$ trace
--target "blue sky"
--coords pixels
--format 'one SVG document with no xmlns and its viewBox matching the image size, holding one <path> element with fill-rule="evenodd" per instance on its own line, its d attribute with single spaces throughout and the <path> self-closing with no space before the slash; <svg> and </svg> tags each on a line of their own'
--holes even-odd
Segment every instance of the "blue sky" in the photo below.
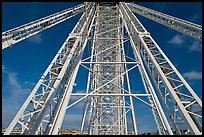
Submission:
<svg viewBox="0 0 204 137">
<path fill-rule="evenodd" d="M 80 14 L 68 20 L 25 40 L 14 45 L 13 47 L 2 50 L 2 127 L 7 127 L 9 123 L 17 112 L 49 64 L 80 17 Z M 200 98 L 202 98 L 202 46 L 201 42 L 173 30 L 169 28 L 154 22 L 141 16 L 137 15 L 138 18 L 167 56 L 177 68 Z M 43 17 L 79 4 L 78 2 L 11 2 L 2 2 L 2 31 L 5 31 Z M 202 3 L 196 2 L 137 2 L 137 4 L 160 11 L 167 14 L 196 23 L 200 25 L 202 24 Z M 71 119 L 72 127 L 79 128 L 80 120 L 81 120 L 80 115 L 83 105 L 79 104 L 76 110 L 71 112 L 69 115 L 65 114 L 65 121 Z M 138 123 L 142 124 L 144 120 L 149 121 L 148 124 L 143 124 L 139 129 L 142 133 L 142 130 L 154 131 L 156 126 L 152 124 L 151 116 L 145 115 L 145 110 L 136 114 L 137 117 L 144 116 L 138 119 Z M 86 70 L 80 69 L 76 82 L 78 86 L 73 90 L 78 91 L 83 91 L 86 83 L 80 84 L 80 81 L 86 81 L 86 74 L 82 73 Z M 138 91 L 143 88 L 132 85 L 133 90 Z M 69 123 L 64 122 L 62 127 L 71 128 Z M 145 106 L 141 105 L 136 108 L 141 109 Z M 133 53 L 127 53 L 131 56 Z M 129 78 L 134 80 L 134 77 Z"/>
</svg>

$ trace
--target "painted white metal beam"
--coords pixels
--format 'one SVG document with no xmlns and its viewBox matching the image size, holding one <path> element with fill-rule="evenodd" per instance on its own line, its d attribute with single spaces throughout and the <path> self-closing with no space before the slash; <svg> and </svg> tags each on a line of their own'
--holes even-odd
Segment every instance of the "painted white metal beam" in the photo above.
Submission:
<svg viewBox="0 0 204 137">
<path fill-rule="evenodd" d="M 178 71 L 163 52 L 156 43 L 153 39 L 148 32 L 142 31 L 140 30 L 145 30 L 144 28 L 140 29 L 144 26 L 139 25 L 141 24 L 131 11 L 128 6 L 124 3 L 120 4 L 125 7 L 125 9 L 129 10 L 129 13 L 126 12 L 127 16 L 124 18 L 126 19 L 132 20 L 127 23 L 128 28 L 132 28 L 130 34 L 130 35 L 133 39 L 133 41 L 139 50 L 145 63 L 150 71 L 151 76 L 154 81 L 155 81 L 156 87 L 158 87 L 158 92 L 162 95 L 161 91 L 163 86 L 165 87 L 165 91 L 167 91 L 171 98 L 171 102 L 180 110 L 176 113 L 180 112 L 179 113 L 183 118 L 191 131 L 191 134 L 201 134 L 203 130 L 199 127 L 201 127 L 197 118 L 191 115 L 190 116 L 189 110 L 185 108 L 185 104 L 182 103 L 183 98 L 182 96 L 177 94 L 177 93 L 181 93 L 185 90 L 180 90 L 176 89 L 174 90 L 178 82 L 182 82 L 182 88 L 185 88 L 186 93 L 182 93 L 184 94 L 188 94 L 193 97 L 197 104 L 199 109 L 202 109 L 202 102 L 193 90 L 184 79 Z M 161 53 L 158 58 L 161 58 L 167 61 L 165 64 L 167 67 L 164 68 L 163 66 L 158 63 L 160 63 L 158 59 L 154 56 L 155 53 L 149 49 L 151 47 L 149 46 L 154 47 L 156 51 Z M 174 81 L 170 79 L 169 80 L 165 74 L 170 74 L 168 73 L 172 71 L 175 73 L 171 73 L 171 77 L 178 79 L 178 81 Z M 165 102 L 163 96 L 160 97 L 162 97 L 166 107 L 171 109 L 174 107 L 173 106 L 169 106 L 169 103 Z M 177 121 L 175 121 L 176 117 L 171 117 L 175 115 L 176 114 L 175 113 L 170 115 L 170 117 L 175 125 Z M 157 81 L 157 77 L 159 78 L 158 80 L 160 81 L 162 80 L 163 85 L 162 87 L 157 85 Z M 191 100 L 192 102 L 192 99 L 188 99 Z M 170 77 L 170 75 L 167 76 Z M 176 109 L 175 107 L 174 110 Z"/>
<path fill-rule="evenodd" d="M 21 41 L 34 35 L 35 35 L 44 30 L 54 26 L 62 22 L 67 20 L 72 17 L 84 11 L 85 7 L 84 4 L 79 4 L 81 5 L 78 5 L 56 13 L 42 18 L 37 20 L 23 25 L 10 30 L 6 31 L 2 33 L 2 49 L 4 49 L 8 47 L 10 47 L 16 43 Z"/>
<path fill-rule="evenodd" d="M 154 10 L 148 8 L 135 4 L 131 3 L 127 3 L 127 5 L 132 11 L 149 19 L 166 26 L 171 28 L 182 33 L 199 40 L 202 41 L 202 26 L 188 21 L 171 16 Z"/>
<path fill-rule="evenodd" d="M 70 35 L 68 37 L 46 70 L 30 94 L 21 108 L 12 121 L 7 129 L 4 134 L 10 134 L 11 132 L 15 127 L 17 123 L 21 119 L 22 115 L 27 115 L 26 109 L 28 108 L 32 110 L 38 110 L 40 111 L 35 111 L 35 113 L 31 113 L 29 119 L 25 121 L 27 128 L 24 132 L 23 134 L 36 134 L 38 129 L 38 128 L 42 122 L 47 112 L 50 105 L 52 105 L 52 100 L 54 97 L 58 88 L 60 83 L 66 86 L 66 84 L 65 83 L 61 83 L 64 78 L 65 80 L 67 71 L 70 71 L 73 66 L 70 62 L 75 60 L 75 58 L 79 55 L 77 54 L 72 54 L 80 50 L 80 43 L 86 42 L 84 41 L 84 37 L 80 37 L 80 35 L 73 36 L 74 33 L 81 34 L 88 27 L 90 22 L 85 23 L 85 13 L 84 13 Z M 61 62 L 63 64 L 61 68 L 56 69 L 52 69 L 57 67 Z M 56 71 L 55 72 L 56 75 L 53 75 L 52 71 Z M 36 102 L 40 103 L 36 103 L 32 101 L 34 98 Z M 34 104 L 33 108 L 31 107 L 32 103 Z M 41 96 L 37 95 L 41 94 Z"/>
</svg>

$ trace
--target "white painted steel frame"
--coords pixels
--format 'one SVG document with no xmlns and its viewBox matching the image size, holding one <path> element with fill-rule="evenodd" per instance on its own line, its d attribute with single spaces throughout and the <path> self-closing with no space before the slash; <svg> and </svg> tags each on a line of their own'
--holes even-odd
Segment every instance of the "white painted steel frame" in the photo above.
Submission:
<svg viewBox="0 0 204 137">
<path fill-rule="evenodd" d="M 131 91 L 130 82 L 128 73 L 125 75 L 126 77 L 128 89 L 129 95 L 128 93 L 129 97 L 130 103 L 131 114 L 133 125 L 134 134 L 137 135 L 138 135 L 138 130 L 136 122 L 136 117 L 134 107 L 133 100 L 131 94 L 132 94 Z M 125 55 L 124 44 L 122 43 L 122 53 L 123 57 L 122 55 L 122 61 L 125 62 L 124 66 L 123 66 L 125 71 L 128 70 L 127 64 L 128 64 L 124 55 Z M 120 34 L 122 38 L 122 41 L 123 43 L 124 31 L 124 27 L 122 29 L 122 33 Z M 120 19 L 122 21 L 121 15 L 119 13 Z M 134 62 L 138 64 L 138 62 L 136 61 Z M 125 24 L 123 22 L 122 22 L 122 24 Z M 124 90 L 123 93 L 124 95 Z M 123 25 L 121 25 L 123 26 L 125 25 Z M 120 13 L 120 10 L 119 11 Z"/>
<path fill-rule="evenodd" d="M 72 104 L 67 107 L 69 108 L 80 101 L 85 98 L 85 102 L 86 102 L 84 110 L 83 118 L 82 119 L 82 123 L 81 134 L 83 134 L 85 133 L 84 128 L 85 115 L 88 110 L 89 107 L 87 107 L 87 100 L 89 96 L 98 96 L 96 97 L 103 96 L 133 96 L 133 95 L 129 93 L 125 95 L 126 94 L 96 94 L 98 93 L 91 94 L 89 93 L 88 95 L 89 85 L 87 85 L 86 94 L 84 93 L 80 93 L 82 94 L 77 93 L 71 94 L 74 95 L 78 95 L 82 96 L 86 95 L 86 99 L 85 97 L 83 97 L 76 101 Z M 93 55 L 95 49 L 94 45 L 95 46 L 96 34 L 95 33 L 93 41 L 94 39 L 94 41 L 92 49 L 91 60 L 90 62 L 84 63 L 86 64 L 90 64 L 91 68 L 88 68 L 83 65 L 84 64 L 82 61 L 81 65 L 88 69 L 89 71 L 88 83 L 86 84 L 89 84 L 91 80 L 90 79 L 91 71 L 93 67 L 92 65 L 95 64 L 101 64 L 101 62 L 97 63 L 93 63 L 92 64 L 94 55 L 99 54 L 97 53 L 96 53 Z M 119 130 L 120 132 L 124 130 L 126 132 L 121 134 L 127 134 L 127 125 L 125 124 L 124 128 L 120 128 Z M 125 122 L 126 124 L 126 120 L 121 120 L 121 118 L 120 117 L 116 122 L 116 123 L 118 122 L 122 123 Z M 125 62 L 112 62 L 110 63 L 118 64 L 124 64 Z M 134 96 L 147 96 L 149 95 L 139 94 L 134 94 Z M 92 93 L 102 88 L 106 86 L 104 85 L 99 88 L 94 90 Z M 125 110 L 126 106 L 124 106 L 123 106 L 124 112 L 123 114 L 125 114 L 128 112 Z M 98 52 L 102 53 L 108 50 L 105 50 L 107 49 L 100 51 Z M 124 75 L 125 73 L 122 75 L 117 77 L 119 78 Z M 124 115 L 120 115 L 125 118 L 127 117 Z M 122 108 L 121 107 L 117 106 L 114 107 L 118 108 Z M 97 108 L 95 105 L 94 107 L 90 107 L 93 108 Z M 106 64 L 107 66 L 109 63 L 108 61 Z M 106 131 L 110 130 L 110 129 L 113 125 L 112 126 Z M 134 62 L 134 64 L 137 64 L 137 62 Z M 93 98 L 91 102 L 95 102 L 93 100 Z M 90 132 L 89 130 L 89 134 L 93 134 Z M 94 131 L 95 134 L 98 131 Z M 133 104 L 131 104 L 132 106 L 133 109 Z M 93 81 L 92 79 L 92 83 L 93 85 Z M 89 129 L 90 130 L 91 130 L 90 126 Z M 113 132 L 110 134 L 114 134 Z M 118 45 L 117 43 L 118 47 L 120 44 Z M 123 57 L 125 57 L 124 54 Z M 91 74 L 93 75 L 92 77 L 95 75 Z M 102 76 L 101 76 L 99 77 L 104 77 Z M 118 79 L 116 78 L 115 78 L 113 79 Z M 104 64 L 103 62 L 102 65 Z M 94 26 L 96 26 L 95 24 Z M 106 84 L 108 84 L 107 82 Z M 125 103 L 123 104 L 125 105 Z M 92 104 L 91 106 L 93 106 Z M 120 125 L 119 127 L 121 127 Z M 109 82 L 110 84 L 110 81 Z M 134 117 L 134 114 L 133 115 Z"/>
<path fill-rule="evenodd" d="M 66 110 L 66 108 L 69 102 L 70 97 L 73 87 L 76 77 L 81 61 L 84 50 L 86 46 L 90 31 L 92 27 L 93 22 L 95 17 L 94 18 L 95 11 L 95 7 L 91 8 L 91 9 L 90 13 L 85 13 L 86 23 L 85 21 L 84 26 L 85 24 L 86 29 L 84 29 L 85 35 L 81 36 L 82 38 L 82 49 L 81 49 L 79 54 L 76 60 L 76 67 L 74 68 L 74 72 L 72 77 L 70 79 L 70 83 L 71 84 L 67 85 L 67 89 L 65 89 L 65 95 L 61 98 L 63 101 L 59 107 L 58 108 L 58 114 L 53 116 L 55 116 L 55 123 L 52 130 L 49 130 L 48 133 L 45 132 L 45 134 L 51 134 L 57 135 L 62 124 Z M 87 14 L 89 15 L 86 16 L 86 14 Z M 53 123 L 52 124 L 53 126 Z"/>
<path fill-rule="evenodd" d="M 97 6 L 96 27 L 95 32 L 96 38 L 95 43 L 95 53 L 99 52 L 107 47 L 111 46 L 110 44 L 117 43 L 119 37 L 117 33 L 119 33 L 117 29 L 113 30 L 113 26 L 115 27 L 118 22 L 119 17 L 117 17 L 117 10 L 113 9 L 115 7 L 109 6 L 105 6 L 98 4 Z M 90 125 L 91 123 L 89 134 L 121 134 L 120 131 L 120 125 L 119 127 L 120 119 L 118 119 L 118 118 L 120 114 L 120 108 L 116 108 L 110 107 L 110 113 L 107 117 L 105 113 L 109 111 L 107 110 L 108 108 L 103 109 L 102 105 L 99 106 L 92 109 L 93 113 L 91 115 L 91 120 Z M 106 76 L 102 73 L 107 73 L 102 69 L 109 66 L 110 68 L 108 69 L 114 69 L 116 70 L 117 63 L 114 63 L 114 65 L 112 65 L 105 63 L 105 64 L 100 61 L 100 60 L 105 61 L 103 56 L 109 56 L 109 62 L 115 62 L 115 58 L 117 61 L 117 53 L 114 55 L 109 53 L 113 52 L 111 51 L 106 51 L 106 54 L 110 54 L 108 55 L 101 55 L 105 53 L 105 52 L 95 56 L 95 60 L 97 64 L 94 64 L 94 68 L 92 69 L 97 69 L 103 72 L 98 72 L 98 74 Z M 102 98 L 104 98 L 105 97 L 96 96 L 98 97 L 93 97 L 94 101 L 94 105 L 98 104 L 99 103 L 104 103 Z M 97 78 L 96 79 L 96 84 L 95 82 L 96 88 L 102 84 L 103 85 L 104 84 L 102 79 L 101 78 L 97 76 L 92 76 Z M 101 93 L 106 90 L 106 86 L 101 87 L 98 91 L 95 91 Z M 110 77 L 111 76 L 118 75 L 113 71 L 115 70 L 113 70 L 109 72 Z M 118 97 L 114 96 L 110 98 L 112 99 L 110 100 L 115 100 L 117 103 L 117 98 L 120 98 Z M 107 121 L 112 121 L 112 124 L 108 125 L 107 126 Z M 113 87 L 112 91 L 116 91 L 117 90 Z M 118 46 L 112 49 L 117 50 Z M 93 118 L 99 116 L 101 117 L 95 118 L 97 119 Z M 107 44 L 106 41 L 111 43 Z M 105 16 L 106 13 L 110 13 L 106 15 Z M 116 106 L 120 105 L 116 103 L 117 104 Z M 116 5 L 115 8 L 117 9 Z M 119 82 L 118 84 L 115 85 L 119 85 Z M 115 24 L 112 23 L 114 22 Z M 99 126 L 102 125 L 104 126 Z"/>
<path fill-rule="evenodd" d="M 85 127 L 85 121 L 88 109 L 89 104 L 91 99 L 88 100 L 88 98 L 89 97 L 85 98 L 84 104 L 84 108 L 82 120 L 80 134 L 85 134 L 84 125 Z M 87 85 L 86 90 L 86 94 L 84 95 L 88 96 L 88 91 L 89 93 L 90 87 L 90 83 L 91 75 L 91 71 L 89 71 L 88 74 Z M 95 36 L 94 34 L 94 38 L 92 42 L 91 40 L 92 44 L 91 42 L 92 45 L 91 56 L 90 62 L 94 61 L 93 60 L 94 46 Z M 92 67 L 93 69 L 92 64 L 90 64 L 90 68 L 88 69 L 92 69 Z M 95 20 L 95 17 L 94 18 Z"/>
<path fill-rule="evenodd" d="M 46 17 L 41 19 L 2 33 L 2 49 L 12 45 L 41 31 L 57 24 L 83 11 L 85 11 L 76 25 L 32 91 L 6 130 L 4 134 L 8 135 L 19 123 L 22 127 L 22 134 L 58 134 L 60 128 L 65 114 L 66 110 L 84 99 L 85 99 L 85 105 L 82 120 L 81 134 L 85 134 L 85 119 L 88 118 L 88 134 L 123 134 L 127 135 L 127 120 L 126 115 L 131 109 L 134 133 L 138 135 L 132 96 L 151 107 L 158 129 L 160 134 L 173 134 L 172 129 L 165 115 L 146 71 L 147 68 L 157 90 L 160 95 L 172 123 L 173 129 L 176 130 L 176 134 L 181 134 L 180 130 L 183 129 L 179 125 L 187 125 L 191 134 L 202 134 L 202 124 L 200 120 L 202 117 L 202 102 L 193 90 L 170 61 L 140 22 L 131 11 L 132 10 L 137 13 L 176 30 L 201 40 L 200 32 L 203 28 L 198 25 L 161 13 L 143 7 L 135 4 L 127 4 L 122 2 L 117 5 L 108 6 L 101 3 L 95 6 L 96 3 L 88 3 L 82 4 Z M 89 70 L 86 93 L 73 93 L 71 94 L 76 76 L 80 65 Z M 146 93 L 144 94 L 131 94 L 128 72 L 137 67 L 138 67 Z M 98 127 L 102 127 L 103 123 L 99 117 L 103 117 L 108 107 L 111 106 L 111 110 L 114 115 L 110 116 L 113 120 L 112 125 L 104 125 L 109 128 L 104 132 L 100 132 Z M 88 40 L 93 40 L 91 52 L 91 56 L 82 60 L 82 55 Z M 124 50 L 124 44 L 128 39 L 132 47 L 135 59 L 126 56 Z M 98 104 L 108 104 L 101 99 L 108 96 L 117 102 L 115 106 L 111 105 L 113 102 L 106 106 L 99 107 Z M 68 105 L 70 96 L 84 96 L 71 104 Z M 112 86 L 112 93 L 98 92 L 105 90 L 109 84 Z M 128 90 L 124 89 L 124 85 L 125 75 L 127 80 Z M 129 39 L 124 37 L 124 26 L 128 33 Z M 148 97 L 149 103 L 138 97 Z M 135 66 L 128 69 L 126 64 L 131 64 Z M 126 57 L 135 62 L 126 62 Z M 94 32 L 94 37 L 89 36 L 90 32 Z M 86 67 L 86 63 L 90 65 L 90 68 Z M 94 112 L 97 117 L 93 119 Z M 97 118 L 100 123 L 95 123 Z M 102 67 L 106 68 L 108 71 L 103 70 Z M 192 110 L 196 107 L 198 111 Z M 108 59 L 110 62 L 103 62 Z M 108 76 L 103 73 L 108 72 Z M 44 133 L 42 129 L 46 127 Z M 130 98 L 127 101 L 126 97 Z M 17 39 L 14 40 L 12 36 Z M 90 61 L 84 61 L 90 59 Z M 143 61 L 146 67 L 143 65 Z"/>
<path fill-rule="evenodd" d="M 16 43 L 21 41 L 42 31 L 58 24 L 80 13 L 84 11 L 85 7 L 84 4 L 79 4 L 81 5 L 78 5 L 56 13 L 42 18 L 37 20 L 23 25 L 10 30 L 6 31 L 2 33 L 2 49 L 4 49 L 13 45 Z"/>
<path fill-rule="evenodd" d="M 46 70 L 34 88 L 21 108 L 12 121 L 7 129 L 4 134 L 9 134 L 16 125 L 18 123 L 19 123 L 26 128 L 23 132 L 23 134 L 37 134 L 37 131 L 40 125 L 43 121 L 43 119 L 47 117 L 46 113 L 49 106 L 54 105 L 56 104 L 52 102 L 52 98 L 53 99 L 56 93 L 60 83 L 66 88 L 66 83 L 61 83 L 63 79 L 67 79 L 71 72 L 75 67 L 74 67 L 73 63 L 79 55 L 78 56 L 78 51 L 82 50 L 81 49 L 81 42 L 83 43 L 87 41 L 85 36 L 87 35 L 88 27 L 90 23 L 91 17 L 93 16 L 94 10 L 93 12 L 94 7 L 93 5 L 92 10 L 88 9 L 87 13 L 92 11 L 92 15 L 90 14 L 89 22 L 88 20 L 86 23 L 85 12 L 82 16 L 70 35 L 68 37 Z M 25 126 L 20 119 L 26 116 L 30 116 L 27 121 Z M 26 109 L 30 110 L 33 113 L 26 113 Z M 31 104 L 32 105 L 33 102 L 34 106 L 28 106 Z M 73 82 L 72 85 L 73 87 Z"/>
<path fill-rule="evenodd" d="M 188 21 L 171 16 L 154 10 L 148 8 L 135 4 L 131 3 L 127 3 L 127 6 L 134 12 L 145 17 L 163 25 L 164 25 L 173 29 L 189 36 L 199 40 L 202 41 L 202 26 Z"/>
<path fill-rule="evenodd" d="M 202 132 L 201 125 L 197 118 L 198 114 L 192 110 L 188 110 L 190 109 L 189 107 L 196 104 L 200 112 L 202 113 L 202 106 L 202 102 L 192 89 L 184 79 L 178 71 L 159 47 L 149 34 L 146 32 L 140 33 L 138 27 L 132 22 L 134 21 L 129 21 L 131 22 L 129 28 L 132 28 L 133 33 L 129 33 L 132 37 L 135 44 L 138 48 L 140 53 L 142 56 L 145 63 L 147 67 L 150 71 L 152 79 L 156 82 L 155 83 L 156 87 L 158 87 L 158 92 L 159 92 L 167 109 L 169 104 L 165 101 L 164 97 L 161 92 L 161 87 L 157 85 L 162 82 L 163 83 L 163 87 L 165 87 L 165 92 L 169 92 L 164 94 L 166 98 L 167 94 L 168 94 L 171 99 L 170 99 L 172 104 L 173 103 L 176 108 L 174 108 L 174 114 L 172 114 L 168 113 L 170 114 L 170 118 L 175 125 L 177 125 L 174 120 L 178 117 L 175 114 L 178 113 L 182 116 L 184 120 L 184 124 L 188 125 L 190 130 L 191 130 L 191 134 L 201 134 Z M 131 18 L 131 19 L 136 18 L 130 11 L 130 10 L 125 3 L 121 3 L 131 14 L 127 15 L 132 17 Z M 195 101 L 194 103 L 190 103 L 190 104 L 187 109 L 185 102 L 183 102 L 184 97 L 188 96 L 192 99 L 186 98 L 184 99 L 188 101 L 186 102 L 191 102 Z M 161 58 L 163 59 L 161 60 L 166 62 L 165 67 L 159 64 L 161 61 L 160 57 Z M 182 90 L 177 88 L 182 86 L 184 88 L 186 93 L 181 93 L 183 92 Z M 171 73 L 173 78 L 169 79 L 169 74 Z M 183 83 L 182 84 L 178 86 L 177 82 Z M 160 58 L 156 57 L 155 53 L 156 54 L 158 54 Z M 150 49 L 151 48 L 157 51 L 156 52 Z M 202 118 L 202 114 L 200 115 Z M 174 119 L 172 119 L 173 118 L 174 115 Z M 168 78 L 167 76 L 168 73 Z M 157 76 L 156 78 L 154 77 Z"/>
<path fill-rule="evenodd" d="M 162 108 L 160 104 L 156 94 L 150 80 L 143 64 L 143 62 L 136 48 L 137 48 L 135 44 L 134 45 L 133 40 L 130 34 L 131 28 L 129 27 L 128 29 L 127 20 L 125 20 L 125 17 L 128 17 L 127 11 L 125 11 L 125 9 L 123 5 L 121 3 L 120 12 L 120 13 L 123 19 L 125 26 L 130 38 L 130 42 L 132 47 L 135 58 L 137 59 L 139 63 L 138 67 L 142 80 L 145 89 L 147 94 L 151 93 L 149 97 L 148 96 L 149 101 L 153 107 L 154 106 L 156 109 L 155 111 L 152 107 L 153 115 L 154 116 L 158 129 L 159 133 L 162 134 L 168 134 L 172 135 L 173 134 L 169 124 Z"/>
</svg>

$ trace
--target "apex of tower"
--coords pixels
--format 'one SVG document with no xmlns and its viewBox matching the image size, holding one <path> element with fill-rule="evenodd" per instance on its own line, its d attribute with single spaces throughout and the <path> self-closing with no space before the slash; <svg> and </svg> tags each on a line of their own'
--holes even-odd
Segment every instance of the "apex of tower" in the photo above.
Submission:
<svg viewBox="0 0 204 137">
<path fill-rule="evenodd" d="M 98 6 L 116 6 L 116 4 L 120 3 L 118 2 L 97 2 L 95 3 L 100 5 Z"/>
</svg>

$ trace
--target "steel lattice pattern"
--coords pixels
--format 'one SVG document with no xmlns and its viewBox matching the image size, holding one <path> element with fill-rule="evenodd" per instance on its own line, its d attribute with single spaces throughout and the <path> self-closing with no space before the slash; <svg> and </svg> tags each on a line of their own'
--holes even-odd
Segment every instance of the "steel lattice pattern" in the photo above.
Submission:
<svg viewBox="0 0 204 137">
<path fill-rule="evenodd" d="M 122 2 L 86 2 L 76 6 L 13 29 L 2 33 L 2 49 L 6 48 L 20 41 L 25 39 L 66 20 L 80 13 L 83 14 L 44 73 L 4 133 L 5 135 L 10 134 L 15 127 L 21 126 L 21 134 L 43 134 L 54 135 L 58 134 L 63 122 L 66 110 L 81 101 L 85 102 L 81 125 L 81 134 L 98 135 L 128 135 L 128 126 L 133 127 L 133 134 L 138 135 L 138 127 L 134 109 L 133 97 L 151 108 L 152 115 L 158 130 L 158 134 L 163 135 L 184 134 L 180 131 L 187 128 L 188 134 L 197 135 L 202 134 L 202 102 L 190 86 L 167 57 L 141 23 L 133 13 L 134 12 L 192 37 L 197 39 L 202 40 L 201 32 L 202 26 L 161 13 L 135 4 L 129 4 Z M 76 77 L 78 73 L 79 67 L 84 67 L 88 72 L 87 86 L 85 93 L 72 93 Z M 129 72 L 134 69 L 137 69 L 144 87 L 144 93 L 137 94 L 132 92 L 129 76 Z M 134 58 L 127 56 L 124 49 L 127 41 L 131 46 Z M 90 56 L 84 59 L 83 56 L 86 46 L 91 46 Z M 70 98 L 74 96 L 81 96 L 78 100 L 70 104 Z M 127 121 L 128 113 L 131 113 L 131 124 Z"/>
</svg>

